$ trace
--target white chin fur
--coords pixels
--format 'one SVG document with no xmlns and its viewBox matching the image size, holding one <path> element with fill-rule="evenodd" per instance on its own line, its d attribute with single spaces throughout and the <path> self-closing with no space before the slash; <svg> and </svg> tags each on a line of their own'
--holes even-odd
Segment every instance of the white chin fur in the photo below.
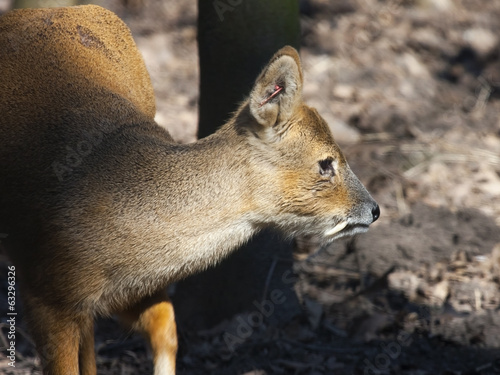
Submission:
<svg viewBox="0 0 500 375">
<path fill-rule="evenodd" d="M 344 222 L 341 222 L 331 229 L 327 230 L 324 234 L 327 238 L 328 237 L 332 236 L 343 230 L 347 225 L 348 224 L 347 221 L 342 221 Z"/>
</svg>

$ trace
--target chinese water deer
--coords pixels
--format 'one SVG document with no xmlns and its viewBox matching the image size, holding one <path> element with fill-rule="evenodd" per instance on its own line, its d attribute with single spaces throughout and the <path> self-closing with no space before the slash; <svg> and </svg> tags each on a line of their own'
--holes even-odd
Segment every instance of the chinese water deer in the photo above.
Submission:
<svg viewBox="0 0 500 375">
<path fill-rule="evenodd" d="M 211 136 L 191 144 L 177 144 L 153 119 L 155 111 L 153 92 L 145 66 L 125 25 L 112 13 L 94 5 L 71 8 L 15 11 L 0 18 L 0 232 L 7 235 L 1 242 L 15 266 L 30 331 L 42 361 L 44 375 L 96 374 L 93 322 L 95 316 L 116 314 L 122 321 L 145 335 L 152 349 L 156 374 L 175 374 L 176 332 L 173 309 L 165 292 L 166 285 L 217 263 L 262 228 L 275 227 L 287 235 L 310 234 L 321 236 L 327 241 L 365 231 L 380 215 L 377 204 L 354 175 L 320 114 L 302 102 L 302 71 L 297 51 L 287 46 L 277 52 L 256 80 L 253 88 L 232 118 Z"/>
</svg>

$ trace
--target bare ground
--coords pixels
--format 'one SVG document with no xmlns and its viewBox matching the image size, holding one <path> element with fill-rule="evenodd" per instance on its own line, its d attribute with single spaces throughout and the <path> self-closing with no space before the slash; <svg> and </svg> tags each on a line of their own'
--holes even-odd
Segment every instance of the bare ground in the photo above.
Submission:
<svg viewBox="0 0 500 375">
<path fill-rule="evenodd" d="M 407 375 L 466 374 L 500 374 L 500 245 L 500 73 L 500 3 L 489 0 L 408 0 L 402 1 L 348 0 L 311 0 L 302 2 L 303 45 L 301 52 L 305 69 L 305 100 L 318 109 L 331 126 L 352 167 L 382 206 L 382 217 L 366 235 L 319 249 L 314 239 L 297 239 L 293 277 L 283 281 L 283 288 L 295 288 L 303 307 L 285 322 L 275 318 L 279 303 L 255 310 L 204 332 L 180 332 L 179 374 L 403 374 Z M 198 77 L 196 41 L 196 8 L 194 0 L 151 1 L 145 8 L 130 11 L 111 0 L 102 3 L 119 14 L 131 28 L 146 61 L 156 92 L 159 123 L 168 128 L 176 139 L 184 143 L 196 139 Z M 141 338 L 122 331 L 113 319 L 99 321 L 96 330 L 99 374 L 147 374 L 153 371 Z M 8 368 L 4 349 L 0 355 L 0 374 L 40 374 L 31 342 L 19 323 L 17 369 Z M 9 1 L 0 1 L 0 11 L 7 8 Z M 2 312 L 3 332 L 7 315 Z M 0 311 L 8 311 L 3 299 Z M 4 282 L 0 294 L 7 295 Z"/>
</svg>

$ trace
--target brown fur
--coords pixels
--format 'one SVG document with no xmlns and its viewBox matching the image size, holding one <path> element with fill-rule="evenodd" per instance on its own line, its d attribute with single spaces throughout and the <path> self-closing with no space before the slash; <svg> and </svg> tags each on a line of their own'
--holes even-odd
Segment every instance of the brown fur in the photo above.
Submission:
<svg viewBox="0 0 500 375">
<path fill-rule="evenodd" d="M 215 264 L 264 227 L 278 227 L 287 235 L 317 234 L 329 240 L 363 231 L 378 217 L 378 206 L 349 168 L 326 123 L 315 110 L 302 103 L 302 72 L 297 52 L 289 46 L 278 51 L 256 81 L 253 91 L 230 121 L 215 134 L 194 144 L 181 145 L 174 143 L 168 133 L 154 123 L 154 97 L 146 69 L 125 25 L 112 13 L 94 5 L 64 9 L 15 11 L 0 18 L 0 129 L 0 232 L 9 234 L 3 244 L 16 267 L 32 333 L 47 375 L 95 374 L 92 321 L 94 316 L 116 314 L 147 337 L 153 349 L 156 374 L 173 374 L 176 338 L 172 307 L 163 291 L 166 285 Z M 324 159 L 330 159 L 336 173 L 328 174 L 319 167 Z M 339 223 L 347 224 L 340 233 L 325 235 Z M 276 97 L 261 105 L 272 94 L 277 84 L 284 88 Z"/>
</svg>

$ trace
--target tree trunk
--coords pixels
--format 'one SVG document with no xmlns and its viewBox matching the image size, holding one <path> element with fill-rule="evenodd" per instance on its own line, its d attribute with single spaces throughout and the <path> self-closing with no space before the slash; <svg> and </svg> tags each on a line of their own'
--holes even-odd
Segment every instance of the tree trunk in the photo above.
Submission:
<svg viewBox="0 0 500 375">
<path fill-rule="evenodd" d="M 199 13 L 198 20 L 198 34 L 200 70 L 199 138 L 204 137 L 212 133 L 227 120 L 250 91 L 257 76 L 276 51 L 285 45 L 291 45 L 298 49 L 300 34 L 298 0 L 224 0 L 220 1 L 198 0 Z M 275 324 L 286 321 L 300 311 L 299 306 L 293 287 L 294 276 L 291 272 L 293 262 L 291 244 L 283 241 L 271 232 L 264 232 L 237 251 L 220 265 L 203 273 L 189 278 L 178 284 L 174 299 L 179 328 L 186 330 L 208 328 L 241 312 L 251 312 L 258 318 L 262 315 L 266 322 Z M 273 301 L 272 296 L 281 297 Z"/>
<path fill-rule="evenodd" d="M 222 0 L 218 1 L 198 0 L 199 15 L 198 20 L 198 43 L 200 67 L 200 85 L 199 124 L 198 137 L 202 138 L 212 133 L 226 121 L 237 108 L 239 103 L 248 95 L 258 74 L 277 50 L 286 45 L 291 45 L 298 49 L 300 36 L 299 9 L 298 0 Z"/>
</svg>

